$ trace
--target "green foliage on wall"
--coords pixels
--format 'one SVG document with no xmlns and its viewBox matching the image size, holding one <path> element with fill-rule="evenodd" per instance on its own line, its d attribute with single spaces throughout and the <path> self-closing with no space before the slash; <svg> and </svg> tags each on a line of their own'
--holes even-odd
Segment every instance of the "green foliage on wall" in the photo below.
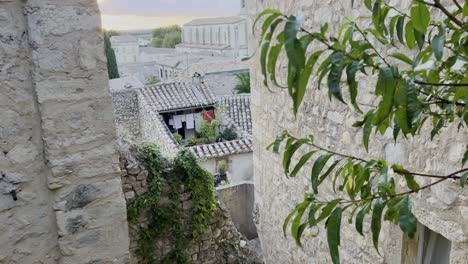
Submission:
<svg viewBox="0 0 468 264">
<path fill-rule="evenodd" d="M 115 53 L 111 46 L 110 39 L 110 32 L 104 32 L 104 40 L 105 52 L 107 59 L 107 63 L 108 73 L 109 79 L 113 79 L 121 77 L 119 75 L 118 68 L 116 60 Z"/>
<path fill-rule="evenodd" d="M 155 241 L 160 235 L 169 234 L 174 239 L 173 250 L 162 259 L 160 263 L 188 263 L 188 257 L 185 251 L 190 241 L 207 230 L 215 214 L 216 206 L 214 195 L 213 176 L 199 165 L 194 155 L 187 149 L 181 149 L 173 162 L 162 157 L 158 147 L 152 143 L 144 143 L 141 148 L 145 164 L 149 172 L 147 180 L 149 186 L 148 191 L 128 204 L 128 219 L 130 224 L 135 225 L 141 216 L 146 215 L 150 217 L 148 227 L 140 230 L 138 241 L 138 253 L 141 257 L 143 263 L 159 263 L 154 255 Z M 194 206 L 191 212 L 191 223 L 182 223 L 184 212 L 181 207 L 181 192 L 189 192 Z M 163 186 L 169 186 L 169 201 L 164 203 L 160 202 Z"/>
</svg>

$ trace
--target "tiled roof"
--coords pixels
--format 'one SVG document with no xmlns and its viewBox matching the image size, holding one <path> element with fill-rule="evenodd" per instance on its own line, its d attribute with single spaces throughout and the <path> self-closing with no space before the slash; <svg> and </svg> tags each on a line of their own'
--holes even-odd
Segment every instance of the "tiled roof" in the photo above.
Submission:
<svg viewBox="0 0 468 264">
<path fill-rule="evenodd" d="M 208 18 L 196 19 L 191 21 L 186 24 L 184 24 L 184 26 L 188 26 L 207 25 L 230 24 L 235 23 L 245 20 L 245 19 L 241 17 L 234 16 L 232 17 L 222 17 Z"/>
<path fill-rule="evenodd" d="M 251 139 L 239 139 L 241 140 L 227 141 L 210 144 L 204 145 L 200 145 L 189 147 L 190 150 L 200 159 L 206 159 L 217 158 L 230 155 L 243 153 L 252 152 L 252 143 Z"/>
<path fill-rule="evenodd" d="M 240 95 L 225 96 L 221 99 L 220 104 L 224 115 L 230 119 L 236 124 L 238 128 L 250 134 L 252 133 L 252 124 L 250 102 L 250 94 Z"/>
<path fill-rule="evenodd" d="M 181 109 L 196 108 L 200 107 L 211 106 L 217 103 L 217 99 L 209 87 L 205 84 L 195 85 L 191 83 L 186 83 L 177 82 L 171 83 L 158 84 L 153 86 L 149 86 L 139 89 L 139 93 L 146 101 L 153 111 L 158 112 L 176 111 Z"/>
</svg>

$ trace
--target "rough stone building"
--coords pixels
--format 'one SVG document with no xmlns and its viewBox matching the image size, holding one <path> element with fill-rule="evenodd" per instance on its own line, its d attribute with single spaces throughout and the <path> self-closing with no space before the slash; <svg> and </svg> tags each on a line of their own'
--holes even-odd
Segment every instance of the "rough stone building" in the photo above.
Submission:
<svg viewBox="0 0 468 264">
<path fill-rule="evenodd" d="M 338 151 L 362 157 L 383 158 L 395 163 L 399 163 L 415 171 L 435 173 L 444 175 L 460 168 L 461 160 L 468 136 L 466 130 L 457 131 L 456 127 L 450 127 L 443 130 L 443 134 L 432 141 L 430 139 L 430 131 L 423 131 L 422 135 L 408 141 L 401 139 L 395 146 L 391 135 L 377 136 L 372 139 L 368 154 L 362 146 L 362 132 L 353 128 L 352 124 L 360 118 L 354 111 L 344 105 L 328 99 L 327 89 L 317 90 L 315 84 L 307 90 L 303 104 L 296 119 L 293 115 L 291 100 L 284 90 L 275 89 L 276 93 L 270 93 L 262 84 L 261 68 L 258 57 L 252 61 L 252 81 L 253 87 L 252 102 L 254 149 L 254 168 L 258 223 L 257 227 L 262 244 L 266 263 L 331 263 L 325 233 L 322 229 L 318 238 L 311 238 L 309 229 L 303 234 L 303 248 L 298 247 L 290 236 L 286 239 L 282 233 L 283 221 L 309 188 L 309 171 L 293 179 L 287 179 L 284 175 L 281 163 L 282 156 L 266 151 L 265 147 L 269 144 L 285 129 L 298 136 L 315 135 L 315 141 L 319 144 Z M 410 197 L 413 203 L 413 212 L 420 223 L 418 239 L 410 240 L 405 238 L 397 225 L 384 224 L 380 239 L 382 257 L 377 254 L 372 245 L 369 222 L 365 223 L 365 237 L 360 236 L 355 230 L 353 225 L 343 219 L 340 250 L 342 263 L 423 263 L 415 261 L 422 258 L 421 252 L 430 252 L 445 260 L 433 263 L 460 263 L 466 263 L 468 258 L 468 188 L 462 189 L 456 181 L 437 185 L 428 190 Z M 351 7 L 351 1 L 332 0 L 324 1 L 293 1 L 271 0 L 258 1 L 250 0 L 248 9 L 258 13 L 267 8 L 279 9 L 287 14 L 303 15 L 305 19 L 305 27 L 314 30 L 319 30 L 322 23 L 329 22 L 331 31 L 336 33 L 344 17 L 361 15 L 365 9 L 361 1 L 354 1 L 355 7 Z M 359 101 L 365 104 L 372 104 L 370 94 L 364 90 L 374 86 L 361 82 Z M 403 10 L 408 10 L 411 1 L 390 1 L 402 5 Z M 430 240 L 436 246 L 431 250 L 426 250 Z M 285 80 L 285 70 L 278 75 L 279 80 Z M 421 183 L 428 183 L 429 179 L 416 179 Z M 392 48 L 386 52 L 396 52 L 398 48 Z M 376 79 L 368 79 L 372 84 Z M 334 197 L 332 192 L 328 195 Z"/>
<path fill-rule="evenodd" d="M 65 1 L 39 0 L 20 1 L 2 0 L 0 4 L 0 209 L 0 263 L 129 263 L 129 245 L 125 205 L 119 174 L 118 156 L 114 142 L 116 138 L 111 99 L 108 89 L 108 80 L 99 13 L 96 1 L 85 0 Z"/>
</svg>

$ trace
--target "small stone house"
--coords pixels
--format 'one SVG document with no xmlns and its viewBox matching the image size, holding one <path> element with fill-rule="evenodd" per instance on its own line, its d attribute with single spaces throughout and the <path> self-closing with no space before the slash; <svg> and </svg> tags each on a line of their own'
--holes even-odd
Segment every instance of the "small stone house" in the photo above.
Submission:
<svg viewBox="0 0 468 264">
<path fill-rule="evenodd" d="M 225 96 L 219 102 L 208 85 L 195 80 L 190 83 L 175 82 L 155 85 L 142 88 L 137 90 L 139 105 L 141 140 L 156 142 L 160 147 L 164 155 L 174 156 L 180 147 L 187 146 L 201 161 L 203 166 L 216 176 L 219 172 L 223 165 L 233 185 L 244 181 L 252 182 L 252 145 L 251 134 L 252 128 L 250 110 L 250 95 Z M 197 125 L 201 117 L 209 122 L 211 118 L 215 118 L 215 107 L 221 116 L 217 118 L 222 119 L 221 130 L 229 127 L 233 129 L 237 135 L 236 139 L 228 141 L 224 140 L 207 144 L 198 144 L 190 146 L 178 141 L 174 135 L 178 133 L 183 141 L 195 137 Z"/>
</svg>

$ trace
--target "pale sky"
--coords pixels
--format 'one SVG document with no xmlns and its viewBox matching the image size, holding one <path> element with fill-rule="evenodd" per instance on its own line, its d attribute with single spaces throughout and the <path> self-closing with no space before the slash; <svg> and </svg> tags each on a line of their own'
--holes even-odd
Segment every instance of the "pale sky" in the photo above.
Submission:
<svg viewBox="0 0 468 264">
<path fill-rule="evenodd" d="M 102 15 L 102 24 L 105 29 L 127 30 L 138 29 L 151 29 L 163 26 L 177 24 L 181 25 L 195 18 L 223 16 L 233 16 L 239 14 L 240 4 L 240 0 L 98 0 L 99 5 Z"/>
</svg>

